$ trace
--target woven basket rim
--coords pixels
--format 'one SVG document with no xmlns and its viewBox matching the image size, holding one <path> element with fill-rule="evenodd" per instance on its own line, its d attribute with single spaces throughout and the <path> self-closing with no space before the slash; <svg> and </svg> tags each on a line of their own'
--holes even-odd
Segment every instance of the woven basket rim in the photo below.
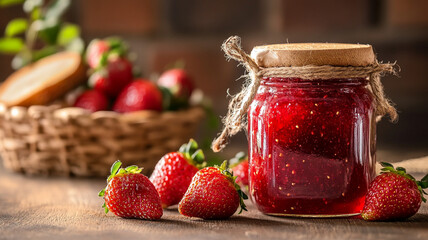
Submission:
<svg viewBox="0 0 428 240">
<path fill-rule="evenodd" d="M 33 105 L 28 107 L 22 106 L 7 106 L 0 102 L 0 117 L 4 117 L 8 112 L 12 117 L 10 118 L 21 118 L 23 115 L 35 118 L 41 118 L 39 116 L 44 113 L 49 113 L 53 119 L 64 120 L 84 118 L 88 118 L 92 120 L 103 119 L 109 119 L 130 122 L 141 122 L 142 120 L 155 119 L 162 115 L 166 117 L 169 115 L 174 116 L 184 114 L 186 115 L 190 112 L 202 112 L 203 107 L 197 105 L 175 111 L 164 111 L 160 112 L 152 110 L 143 110 L 125 113 L 120 113 L 110 110 L 93 112 L 79 107 L 64 107 L 58 104 L 48 105 Z"/>
</svg>

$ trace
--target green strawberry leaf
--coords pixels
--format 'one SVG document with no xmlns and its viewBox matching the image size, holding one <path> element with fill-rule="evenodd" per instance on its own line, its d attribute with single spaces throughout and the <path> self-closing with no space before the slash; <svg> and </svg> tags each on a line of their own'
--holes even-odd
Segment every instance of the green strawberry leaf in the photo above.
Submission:
<svg viewBox="0 0 428 240">
<path fill-rule="evenodd" d="M 180 147 L 178 152 L 182 153 L 189 163 L 190 164 L 200 169 L 204 168 L 206 165 L 205 156 L 202 150 L 197 148 L 199 147 L 197 143 L 194 139 L 190 139 L 188 143 L 184 144 Z"/>
<path fill-rule="evenodd" d="M 243 199 L 248 199 L 248 197 L 242 190 L 238 190 L 238 194 L 240 197 L 240 210 L 238 214 L 241 214 L 243 210 L 244 211 L 248 211 L 244 202 Z"/>
<path fill-rule="evenodd" d="M 199 148 L 196 152 L 195 151 L 191 157 L 194 161 L 198 163 L 202 163 L 205 159 L 205 157 L 203 151 L 200 149 Z"/>
<path fill-rule="evenodd" d="M 105 194 L 105 190 L 107 189 L 102 189 L 98 194 L 99 197 L 103 197 Z"/>
<path fill-rule="evenodd" d="M 102 208 L 104 208 L 105 212 L 106 215 L 109 211 L 108 206 L 107 208 L 105 201 L 104 204 L 103 203 Z"/>
<path fill-rule="evenodd" d="M 240 200 L 240 209 L 239 214 L 241 214 L 243 210 L 244 211 L 248 211 L 245 204 L 243 200 L 246 199 L 248 199 L 248 196 L 242 191 L 240 187 L 236 182 L 236 176 L 233 176 L 233 172 L 229 171 L 228 166 L 228 161 L 226 160 L 219 166 L 213 166 L 219 169 L 224 176 L 225 176 L 233 183 L 236 190 L 239 196 Z"/>
<path fill-rule="evenodd" d="M 381 164 L 380 162 L 381 166 L 385 167 L 389 167 L 393 168 L 393 165 L 389 163 L 385 162 L 381 162 Z"/>
<path fill-rule="evenodd" d="M 140 173 L 142 170 L 142 168 L 139 168 L 139 167 L 135 165 L 130 165 L 132 166 L 128 166 L 125 170 L 125 172 L 130 173 L 135 173 L 133 174 Z"/>
<path fill-rule="evenodd" d="M 194 139 L 190 139 L 189 142 L 186 147 L 186 152 L 190 154 L 194 154 L 192 153 L 194 152 L 198 149 L 198 145 L 196 141 Z"/>
<path fill-rule="evenodd" d="M 428 182 L 428 174 L 427 174 L 420 180 L 423 182 Z"/>
<path fill-rule="evenodd" d="M 428 182 L 421 181 L 417 181 L 417 183 L 420 187 L 421 186 L 422 189 L 428 188 Z"/>
<path fill-rule="evenodd" d="M 381 169 L 381 171 L 388 172 L 395 172 L 395 169 L 392 167 L 385 167 Z"/>
<path fill-rule="evenodd" d="M 118 160 L 114 163 L 113 164 L 111 168 L 111 172 L 110 170 L 111 175 L 115 175 L 119 169 L 122 164 L 123 163 L 119 160 Z"/>
</svg>

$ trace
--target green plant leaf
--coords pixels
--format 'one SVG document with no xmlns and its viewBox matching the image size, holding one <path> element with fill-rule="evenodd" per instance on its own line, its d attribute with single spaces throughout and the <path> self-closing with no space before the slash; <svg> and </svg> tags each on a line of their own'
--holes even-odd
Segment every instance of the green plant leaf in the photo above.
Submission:
<svg viewBox="0 0 428 240">
<path fill-rule="evenodd" d="M 57 21 L 45 20 L 39 20 L 35 22 L 32 23 L 34 24 L 38 22 L 40 23 L 40 26 L 38 32 L 38 37 L 43 40 L 46 44 L 51 45 L 55 45 L 57 41 L 58 34 L 60 30 L 60 26 Z"/>
<path fill-rule="evenodd" d="M 23 3 L 26 0 L 0 0 L 0 7 L 5 7 L 9 6 Z"/>
<path fill-rule="evenodd" d="M 32 57 L 32 61 L 34 62 L 40 60 L 42 58 L 49 56 L 58 52 L 59 50 L 60 49 L 56 46 L 47 46 L 39 50 L 33 52 Z"/>
<path fill-rule="evenodd" d="M 421 180 L 421 181 L 426 182 L 428 182 L 428 174 L 426 174 Z"/>
<path fill-rule="evenodd" d="M 0 53 L 11 54 L 15 54 L 19 52 L 23 49 L 24 45 L 24 43 L 22 39 L 18 38 L 0 38 Z"/>
<path fill-rule="evenodd" d="M 74 24 L 67 24 L 62 27 L 61 28 L 58 34 L 57 40 L 57 44 L 64 46 L 68 44 L 74 39 L 80 36 L 80 27 Z"/>
<path fill-rule="evenodd" d="M 6 25 L 5 32 L 6 37 L 12 37 L 25 32 L 26 31 L 28 27 L 28 23 L 26 19 L 22 18 L 17 18 L 12 20 Z"/>
<path fill-rule="evenodd" d="M 31 13 L 31 18 L 33 21 L 37 20 L 41 18 L 41 8 L 39 7 L 35 8 L 34 8 Z"/>
</svg>

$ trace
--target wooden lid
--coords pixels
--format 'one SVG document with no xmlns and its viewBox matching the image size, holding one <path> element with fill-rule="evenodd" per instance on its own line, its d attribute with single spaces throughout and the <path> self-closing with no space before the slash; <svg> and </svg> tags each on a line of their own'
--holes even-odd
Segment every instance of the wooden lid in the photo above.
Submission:
<svg viewBox="0 0 428 240">
<path fill-rule="evenodd" d="M 294 43 L 290 44 L 279 44 L 258 46 L 254 47 L 251 53 L 251 56 L 260 67 L 278 67 L 299 66 L 312 65 L 355 66 L 364 66 L 369 65 L 375 62 L 375 55 L 371 45 L 361 44 L 324 43 Z"/>
</svg>

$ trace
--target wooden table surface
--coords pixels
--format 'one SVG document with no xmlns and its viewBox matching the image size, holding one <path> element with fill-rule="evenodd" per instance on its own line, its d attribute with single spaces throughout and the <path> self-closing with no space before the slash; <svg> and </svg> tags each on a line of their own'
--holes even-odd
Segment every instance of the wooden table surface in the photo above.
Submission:
<svg viewBox="0 0 428 240">
<path fill-rule="evenodd" d="M 72 239 L 112 239 L 116 238 L 129 239 L 136 237 L 140 239 L 240 239 L 376 239 L 428 239 L 428 204 L 423 204 L 418 214 L 408 220 L 399 222 L 366 222 L 360 219 L 317 219 L 283 218 L 267 216 L 259 213 L 251 203 L 247 202 L 250 210 L 240 215 L 234 215 L 230 220 L 214 221 L 206 221 L 195 219 L 190 219 L 180 215 L 176 209 L 167 209 L 160 221 L 149 221 L 130 219 L 122 219 L 110 213 L 105 215 L 101 207 L 102 199 L 97 196 L 98 191 L 105 185 L 105 181 L 98 179 L 75 179 L 26 177 L 19 174 L 12 173 L 0 168 L 0 239 L 59 239 L 63 240 Z"/>
</svg>

